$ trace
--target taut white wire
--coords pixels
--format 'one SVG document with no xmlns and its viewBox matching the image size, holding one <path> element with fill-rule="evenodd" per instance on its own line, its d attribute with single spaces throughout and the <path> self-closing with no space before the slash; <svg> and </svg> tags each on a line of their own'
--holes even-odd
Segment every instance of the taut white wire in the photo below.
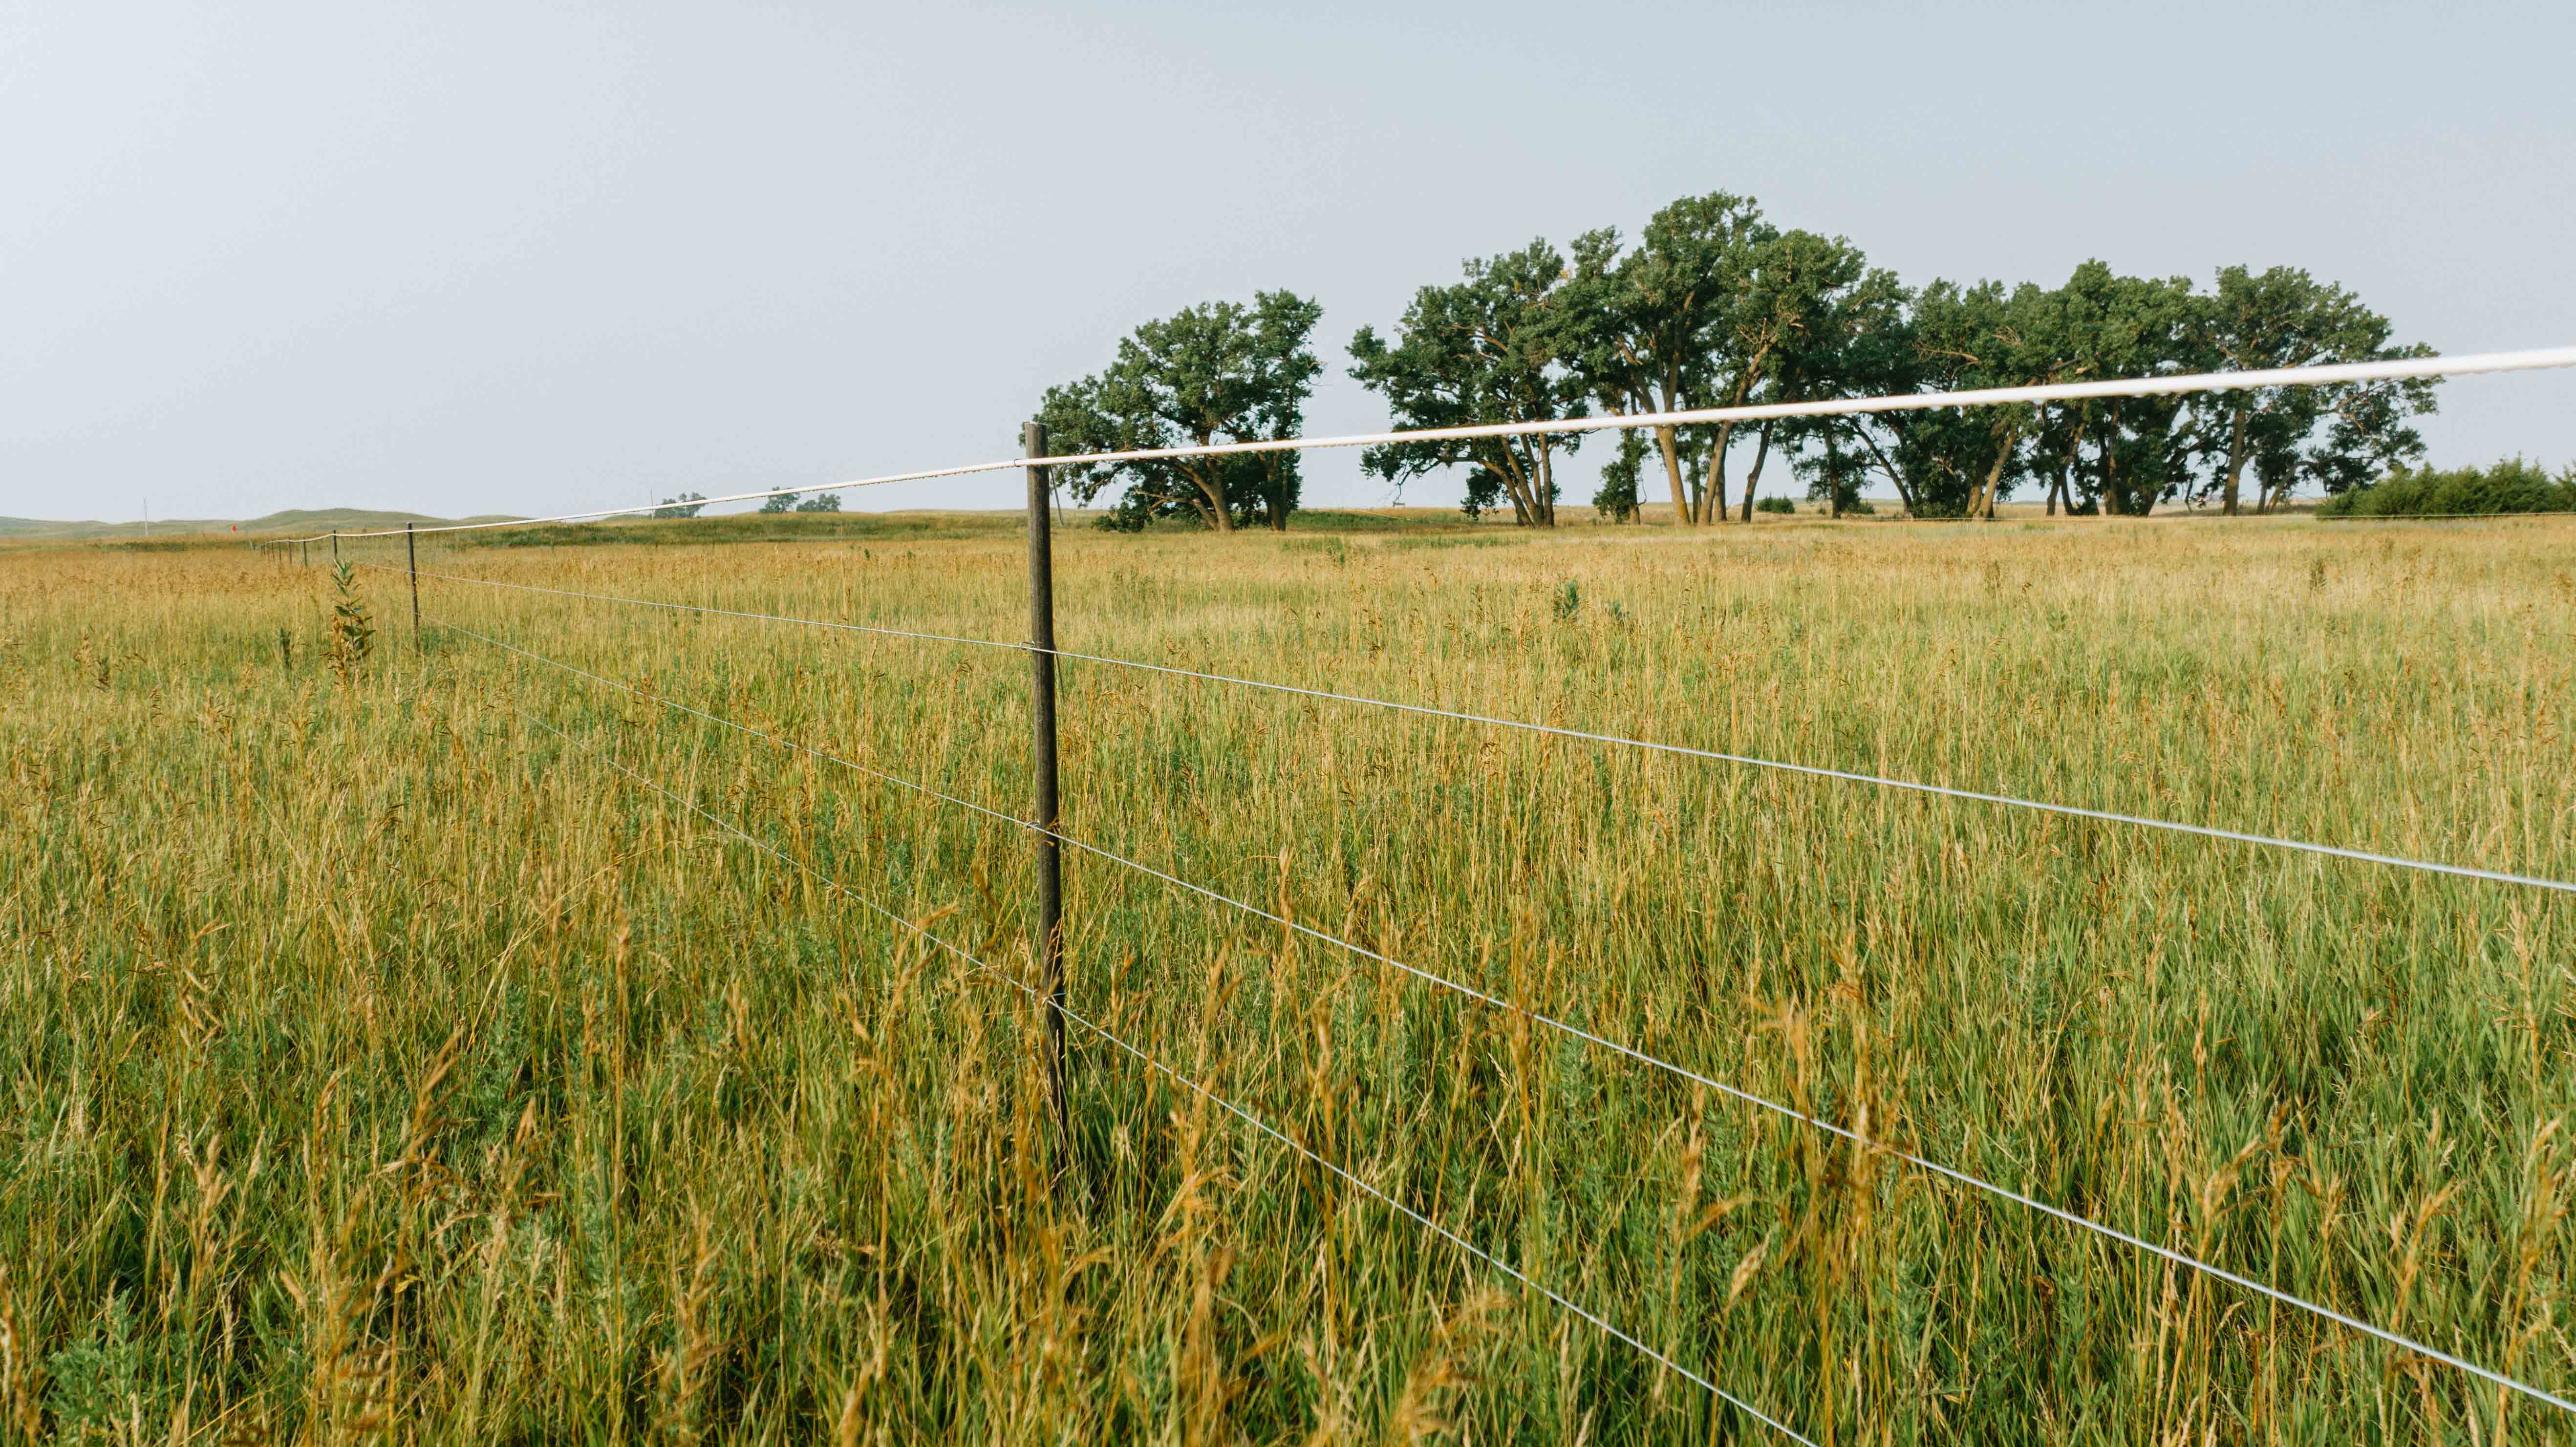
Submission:
<svg viewBox="0 0 2576 1447">
<path fill-rule="evenodd" d="M 2576 894 L 2576 882 L 2476 868 L 2088 808 L 2044 802 L 1920 782 L 1611 735 L 1166 666 L 1106 656 L 1049 650 L 1060 657 L 1549 735 L 1843 781 L 2295 851 L 2413 870 Z"/>
<path fill-rule="evenodd" d="M 1757 1420 L 1806 1447 L 1818 1444 L 1693 1370 L 1437 1222 L 1087 1018 L 860 893 L 609 756 L 600 754 L 601 759 L 634 781 L 695 812 L 746 843 L 812 878 L 831 891 L 845 896 L 1008 985 L 1227 1112 L 1450 1243 Z M 569 733 L 528 711 L 514 707 L 521 717 L 578 746 Z"/>
<path fill-rule="evenodd" d="M 1062 844 L 1395 969 L 1490 1008 L 1499 1009 L 1708 1088 L 1727 1097 L 1817 1129 L 1954 1182 L 2012 1202 L 2179 1266 L 2239 1287 L 2575 1414 L 2576 1403 L 2364 1320 L 2100 1222 L 1746 1090 L 1539 1011 L 1533 1010 L 1057 831 L 1013 820 Z M 781 745 L 998 817 L 1009 817 L 816 749 L 701 713 L 697 714 Z M 569 665 L 486 638 L 486 642 L 575 674 L 636 692 L 627 686 Z"/>
<path fill-rule="evenodd" d="M 691 501 L 701 506 L 1031 467 L 1150 461 L 1204 456 L 1704 424 L 1811 416 L 1852 415 L 2004 404 L 2441 377 L 2576 366 L 2576 347 L 2554 348 L 2308 367 L 2172 375 L 2017 387 L 1725 407 L 1252 442 L 1009 459 L 936 468 L 805 487 L 775 489 Z M 666 504 L 416 529 L 421 534 L 582 521 L 653 513 Z M 320 534 L 287 542 L 402 535 L 403 529 Z"/>
<path fill-rule="evenodd" d="M 2091 819 L 2417 871 L 2576 894 L 2576 882 L 2376 853 L 2298 840 L 2048 802 L 1547 725 L 1123 659 L 1057 649 L 1048 651 L 1057 657 L 1599 743 L 2054 814 Z M 426 572 L 420 576 L 577 598 L 768 622 L 1021 651 L 1033 651 L 1033 645 L 636 599 Z"/>
</svg>

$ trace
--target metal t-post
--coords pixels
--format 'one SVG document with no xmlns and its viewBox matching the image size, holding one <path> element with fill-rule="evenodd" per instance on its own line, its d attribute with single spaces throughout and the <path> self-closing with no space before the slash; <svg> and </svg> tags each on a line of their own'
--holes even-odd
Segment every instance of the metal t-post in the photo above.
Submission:
<svg viewBox="0 0 2576 1447">
<path fill-rule="evenodd" d="M 410 577 L 410 585 L 416 657 L 423 656 L 424 649 L 421 639 L 421 617 L 418 590 L 418 578 L 416 548 L 412 523 L 407 521 L 405 527 L 407 561 Z"/>
<path fill-rule="evenodd" d="M 1061 903 L 1055 653 L 1048 469 L 1027 467 L 1030 633 L 1033 691 L 1033 816 L 1037 901 L 1032 947 L 1039 988 L 1046 998 L 1049 1093 L 1061 1136 L 1070 1142 L 1065 1086 L 1064 972 Z M 1023 425 L 1025 456 L 1045 456 L 1045 429 L 1033 420 Z"/>
</svg>

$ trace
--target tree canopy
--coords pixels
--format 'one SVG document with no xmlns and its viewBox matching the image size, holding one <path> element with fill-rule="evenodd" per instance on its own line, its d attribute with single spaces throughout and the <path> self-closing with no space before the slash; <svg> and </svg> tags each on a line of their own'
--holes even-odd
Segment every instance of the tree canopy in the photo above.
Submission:
<svg viewBox="0 0 2576 1447">
<path fill-rule="evenodd" d="M 1613 226 L 1464 263 L 1461 280 L 1420 287 L 1393 328 L 1359 327 L 1349 345 L 1349 375 L 1383 398 L 1397 431 L 1559 421 L 1601 412 L 1647 414 L 2130 377 L 2301 367 L 2426 355 L 2350 292 L 2294 267 L 2222 267 L 2205 289 L 2184 277 L 2130 276 L 2090 259 L 2058 285 L 1937 279 L 1910 288 L 1845 238 L 1773 224 L 1751 197 L 1709 191 L 1655 211 L 1631 243 Z M 1765 470 L 1776 464 L 1837 516 L 1874 484 L 1892 488 L 1914 516 L 1993 516 L 1998 502 L 2036 483 L 2051 513 L 2141 515 L 2174 501 L 2267 509 L 2303 486 L 2341 495 L 2424 456 L 2414 419 L 2435 409 L 2434 382 L 2417 380 L 1694 424 L 1654 423 L 1620 439 L 1595 501 L 1606 517 L 1629 519 L 1649 500 L 1652 453 L 1677 522 L 1695 527 L 1755 516 Z M 1319 364 L 1309 344 L 1321 307 L 1283 290 L 1199 306 L 1137 328 L 1104 371 L 1047 391 L 1040 412 L 1059 454 L 1295 438 Z M 1161 517 L 1190 517 L 1222 532 L 1260 522 L 1282 529 L 1299 503 L 1299 456 L 1286 452 L 1070 465 L 1063 478 L 1081 502 L 1122 486 L 1106 524 L 1135 529 Z M 1559 465 L 1584 433 L 1392 442 L 1366 449 L 1363 469 L 1396 485 L 1456 469 L 1470 515 L 1507 508 L 1517 524 L 1556 523 Z M 1752 449 L 1740 496 L 1730 498 L 1730 469 L 1741 446 Z"/>
<path fill-rule="evenodd" d="M 2246 389 L 2209 398 L 2200 408 L 2201 451 L 2221 460 L 2218 486 L 2224 512 L 2239 510 L 2241 477 L 2251 467 L 2265 502 L 2310 479 L 2337 493 L 2423 451 L 2419 434 L 2403 424 L 2406 416 L 2431 410 L 2430 382 Z M 2318 283 L 2305 270 L 2278 266 L 2259 274 L 2235 265 L 2219 270 L 2214 291 L 2200 308 L 2198 343 L 2214 366 L 2235 371 L 2297 367 L 2430 354 L 2428 348 L 2390 346 L 2391 324 L 2340 287 Z M 2334 423 L 2320 439 L 2318 427 L 2329 419 Z"/>
<path fill-rule="evenodd" d="M 1400 430 L 1561 420 L 1585 415 L 1585 386 L 1559 362 L 1565 343 L 1565 260 L 1555 248 L 1539 240 L 1520 251 L 1466 264 L 1463 282 L 1419 289 L 1390 342 L 1363 326 L 1350 343 L 1351 376 L 1384 396 Z M 1366 449 L 1362 468 L 1398 485 L 1437 468 L 1468 465 L 1466 509 L 1475 515 L 1508 498 L 1517 522 L 1552 526 L 1559 489 L 1553 474 L 1556 454 L 1576 449 L 1581 435 L 1525 435 L 1387 444 Z"/>
<path fill-rule="evenodd" d="M 1635 249 L 1625 251 L 1615 227 L 1586 232 L 1573 243 L 1573 275 L 1568 279 L 1562 359 L 1607 411 L 1650 413 L 1707 407 L 1723 360 L 1715 346 L 1752 283 L 1757 253 L 1777 237 L 1751 200 L 1722 192 L 1678 200 L 1650 217 Z M 1685 521 L 1706 521 L 1708 503 L 1697 467 L 1708 451 L 1704 430 L 1659 425 L 1653 432 L 1670 494 Z"/>
<path fill-rule="evenodd" d="M 1046 390 L 1039 411 L 1053 454 L 1106 453 L 1294 438 L 1301 432 L 1303 408 L 1322 366 L 1309 345 L 1321 305 L 1283 290 L 1257 293 L 1251 307 L 1224 301 L 1203 304 L 1140 326 L 1119 343 L 1115 358 L 1104 371 Z M 1299 455 L 1293 450 L 1209 457 L 1070 464 L 1059 469 L 1057 480 L 1085 505 L 1114 487 L 1123 487 L 1104 522 L 1117 529 L 1139 530 L 1158 518 L 1191 517 L 1222 533 L 1261 523 L 1282 530 L 1300 501 Z"/>
</svg>

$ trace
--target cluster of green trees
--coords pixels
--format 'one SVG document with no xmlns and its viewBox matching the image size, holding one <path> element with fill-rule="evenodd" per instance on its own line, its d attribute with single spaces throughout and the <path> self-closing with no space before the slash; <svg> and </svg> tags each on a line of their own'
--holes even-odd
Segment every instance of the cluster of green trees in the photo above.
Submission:
<svg viewBox="0 0 2576 1447">
<path fill-rule="evenodd" d="M 762 514 L 809 513 L 838 513 L 843 509 L 839 494 L 826 492 L 799 497 L 783 493 L 773 495 L 764 500 L 758 512 Z"/>
<path fill-rule="evenodd" d="M 2318 509 L 2320 516 L 2471 516 L 2509 513 L 2576 512 L 2576 466 L 2569 466 L 2554 479 L 2537 466 L 2517 457 L 2488 468 L 2433 469 L 2400 466 L 2376 483 L 2340 492 Z"/>
<path fill-rule="evenodd" d="M 1461 281 L 1423 287 L 1387 334 L 1362 326 L 1349 344 L 1350 375 L 1384 398 L 1400 430 L 2215 371 L 2281 368 L 2426 355 L 2349 292 L 2292 267 L 2222 269 L 2206 291 L 2184 278 L 2126 277 L 2092 260 L 2057 287 L 1938 281 L 1911 289 L 1845 239 L 1774 226 L 1751 199 L 1714 192 L 1660 210 L 1632 242 L 1611 228 L 1466 263 Z M 2173 499 L 2263 511 L 2302 487 L 2340 495 L 2424 453 L 2411 419 L 2434 410 L 2433 383 L 2417 380 L 1661 427 L 1615 432 L 1395 443 L 1366 450 L 1363 467 L 1399 486 L 1433 471 L 1464 468 L 1469 513 L 1503 508 L 1527 526 L 1555 523 L 1562 459 L 1588 441 L 1618 448 L 1594 501 L 1607 517 L 1633 518 L 1656 473 L 1684 525 L 1752 518 L 1766 475 L 1785 475 L 1836 515 L 1883 482 L 1914 516 L 1984 516 L 2024 486 L 2043 489 L 2050 513 L 2142 515 Z M 1321 306 L 1283 291 L 1198 307 L 1138 328 L 1103 372 L 1046 391 L 1039 411 L 1057 454 L 1294 438 L 1320 364 L 1310 343 Z M 1259 524 L 1283 529 L 1298 503 L 1297 455 L 1287 452 L 1069 467 L 1063 480 L 1083 503 L 1120 488 L 1105 525 L 1136 529 L 1159 517 L 1191 516 L 1220 531 Z M 1729 472 L 1745 446 L 1752 452 L 1739 485 Z"/>
</svg>

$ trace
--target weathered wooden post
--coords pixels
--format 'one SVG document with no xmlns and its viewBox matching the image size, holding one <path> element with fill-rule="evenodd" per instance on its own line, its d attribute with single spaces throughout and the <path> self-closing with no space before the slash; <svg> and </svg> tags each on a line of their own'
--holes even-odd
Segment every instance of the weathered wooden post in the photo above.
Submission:
<svg viewBox="0 0 2576 1447">
<path fill-rule="evenodd" d="M 405 528 L 407 563 L 410 576 L 410 586 L 416 657 L 424 656 L 424 648 L 421 638 L 421 616 L 418 591 L 418 577 L 416 547 L 412 523 L 407 520 Z"/>
<path fill-rule="evenodd" d="M 1056 705 L 1056 673 L 1048 470 L 1040 465 L 1026 468 L 1032 682 L 1034 812 L 1032 822 L 1038 904 L 1031 947 L 1039 985 L 1047 1003 L 1049 1091 L 1061 1134 L 1070 1143 L 1065 1074 L 1064 983 Z M 1024 454 L 1035 459 L 1047 453 L 1044 424 L 1032 420 L 1023 426 Z"/>
</svg>

